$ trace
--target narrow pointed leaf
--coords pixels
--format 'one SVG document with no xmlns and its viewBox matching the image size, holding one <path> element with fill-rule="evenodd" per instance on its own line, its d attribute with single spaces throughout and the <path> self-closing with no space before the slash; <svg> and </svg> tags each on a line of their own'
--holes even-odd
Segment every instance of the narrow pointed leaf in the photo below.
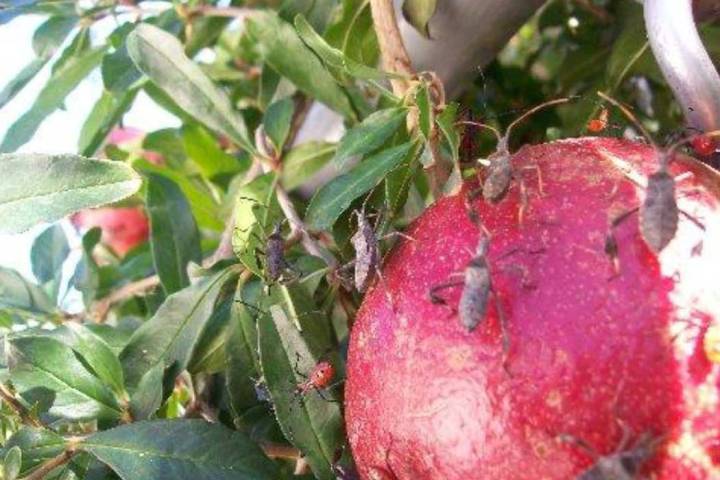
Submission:
<svg viewBox="0 0 720 480">
<path fill-rule="evenodd" d="M 198 120 L 217 132 L 226 135 L 244 149 L 254 152 L 243 118 L 233 107 L 227 95 L 216 86 L 195 63 L 186 56 L 182 45 L 178 39 L 166 31 L 148 24 L 139 24 L 128 37 L 127 48 L 130 56 L 138 68 L 171 97 L 182 108 Z"/>
<path fill-rule="evenodd" d="M 151 319 L 142 324 L 134 334 L 120 356 L 124 369 L 128 386 L 136 386 L 144 373 L 160 364 L 165 368 L 172 367 L 175 374 L 186 368 L 202 332 L 214 309 L 216 300 L 222 288 L 235 274 L 231 267 L 216 274 L 202 279 L 192 285 L 169 296 Z"/>
<path fill-rule="evenodd" d="M 71 348 L 57 340 L 46 336 L 21 336 L 9 340 L 12 346 L 10 368 L 11 380 L 21 394 L 44 390 L 52 393 L 54 398 L 50 413 L 69 420 L 84 420 L 97 419 L 106 421 L 119 419 L 123 413 L 112 393 L 101 380 L 94 376 L 78 358 Z"/>
<path fill-rule="evenodd" d="M 296 303 L 298 291 L 292 292 L 281 286 L 286 292 L 294 295 L 286 298 L 285 306 L 275 305 L 270 307 L 271 319 L 265 318 L 258 322 L 260 353 L 263 376 L 268 387 L 278 421 L 286 437 L 304 453 L 317 478 L 331 480 L 335 478 L 331 468 L 335 452 L 342 442 L 342 418 L 339 404 L 328 400 L 333 392 L 326 392 L 323 399 L 313 388 L 303 395 L 296 394 L 295 385 L 307 380 L 297 372 L 310 372 L 323 354 L 322 347 L 328 345 L 329 340 L 324 331 L 317 331 L 323 321 L 322 314 L 312 314 L 311 301 Z M 291 384 L 288 379 L 295 379 Z"/>
<path fill-rule="evenodd" d="M 78 144 L 78 150 L 80 154 L 85 156 L 94 155 L 110 132 L 118 123 L 124 113 L 132 106 L 139 89 L 131 89 L 129 90 L 120 92 L 104 91 L 103 92 L 86 119 L 81 129 Z"/>
<path fill-rule="evenodd" d="M 171 294 L 189 285 L 187 270 L 189 262 L 200 263 L 202 259 L 199 232 L 189 204 L 182 191 L 175 183 L 165 177 L 158 175 L 150 175 L 148 179 L 146 202 L 150 219 L 151 237 L 151 243 L 154 265 L 166 293 Z"/>
<path fill-rule="evenodd" d="M 4 445 L 5 449 L 9 449 L 17 447 L 23 451 L 20 474 L 25 475 L 31 470 L 43 462 L 60 454 L 65 449 L 65 441 L 61 436 L 50 430 L 23 426 L 8 439 Z"/>
<path fill-rule="evenodd" d="M 329 162 L 335 152 L 335 144 L 325 142 L 311 141 L 294 147 L 286 153 L 283 159 L 283 167 L 281 173 L 281 180 L 284 187 L 288 190 L 292 190 L 299 187 L 303 184 Z"/>
<path fill-rule="evenodd" d="M 143 420 L 150 419 L 161 406 L 163 399 L 163 385 L 164 367 L 160 363 L 143 374 L 139 382 L 137 387 L 131 397 L 130 406 L 132 417 L 136 420 Z"/>
<path fill-rule="evenodd" d="M 372 114 L 351 129 L 343 136 L 333 160 L 338 169 L 344 168 L 352 156 L 367 154 L 382 146 L 397 130 L 407 118 L 408 112 L 406 108 L 399 107 L 381 110 Z"/>
<path fill-rule="evenodd" d="M 70 250 L 67 238 L 62 228 L 57 224 L 49 227 L 38 236 L 33 243 L 31 250 L 31 261 L 33 273 L 38 281 L 43 284 L 57 279 L 58 287 L 62 270 L 62 266 L 68 255 Z"/>
<path fill-rule="evenodd" d="M 99 64 L 107 47 L 99 47 L 87 51 L 75 58 L 68 60 L 64 66 L 52 75 L 29 110 L 10 126 L 0 146 L 0 152 L 13 152 L 26 143 L 33 137 L 36 131 L 45 118 L 62 106 L 67 95 L 74 90 L 81 81 Z"/>
<path fill-rule="evenodd" d="M 112 468 L 124 480 L 152 479 L 157 480 L 209 480 L 274 479 L 279 478 L 277 468 L 251 439 L 240 432 L 231 430 L 221 425 L 207 423 L 201 420 L 186 420 L 182 419 L 138 422 L 94 434 L 81 443 L 80 448 L 92 454 Z"/>
<path fill-rule="evenodd" d="M 0 186 L 0 231 L 11 233 L 21 232 L 41 222 L 52 222 L 81 209 L 94 207 L 120 200 L 136 192 L 141 184 L 141 179 L 132 169 L 121 163 L 88 158 L 72 155 L 10 154 L 0 156 L 0 177 L 4 180 Z"/>
<path fill-rule="evenodd" d="M 346 117 L 355 118 L 355 113 L 346 94 L 319 60 L 302 41 L 292 26 L 280 18 L 275 13 L 263 11 L 258 13 L 248 20 L 248 33 L 258 42 L 257 47 L 264 60 L 275 70 L 288 79 L 299 89 L 315 98 Z"/>
<path fill-rule="evenodd" d="M 41 288 L 25 279 L 15 270 L 0 266 L 0 307 L 17 308 L 31 312 L 44 313 L 49 313 L 53 311 L 55 306 L 53 302 Z"/>
<path fill-rule="evenodd" d="M 404 144 L 382 151 L 366 159 L 347 173 L 336 178 L 319 190 L 311 201 L 308 207 L 305 220 L 310 227 L 317 230 L 329 230 L 337 219 L 351 204 L 356 198 L 369 191 L 404 160 L 413 143 L 408 142 Z"/>
</svg>

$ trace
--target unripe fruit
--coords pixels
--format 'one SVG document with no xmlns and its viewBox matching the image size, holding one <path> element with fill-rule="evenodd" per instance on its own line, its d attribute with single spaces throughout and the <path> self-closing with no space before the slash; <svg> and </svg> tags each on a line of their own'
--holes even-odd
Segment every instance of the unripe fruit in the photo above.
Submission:
<svg viewBox="0 0 720 480">
<path fill-rule="evenodd" d="M 599 455 L 616 454 L 626 431 L 630 436 L 626 450 L 639 443 L 652 449 L 638 463 L 641 475 L 658 480 L 720 480 L 720 365 L 717 354 L 720 319 L 720 176 L 697 162 L 680 156 L 671 165 L 680 209 L 702 223 L 704 230 L 682 213 L 675 238 L 656 256 L 641 237 L 636 213 L 615 229 L 619 257 L 614 261 L 604 252 L 610 221 L 643 202 L 645 178 L 657 169 L 657 155 L 651 146 L 614 139 L 584 138 L 522 148 L 512 159 L 515 178 L 506 197 L 495 206 L 479 200 L 472 205 L 491 236 L 488 258 L 493 287 L 506 316 L 510 340 L 506 373 L 496 305 L 490 301 L 487 314 L 474 331 L 467 332 L 452 309 L 429 302 L 428 291 L 465 268 L 480 239 L 480 229 L 468 219 L 463 195 L 439 200 L 405 232 L 414 240 L 401 242 L 391 253 L 382 270 L 395 307 L 390 307 L 382 283 L 375 283 L 365 298 L 351 334 L 346 391 L 347 431 L 361 478 L 414 479 L 572 480 L 598 463 Z M 528 202 L 520 223 L 520 178 L 525 184 Z M 456 308 L 462 287 L 446 290 L 448 305 Z M 538 165 L 542 178 L 542 194 L 536 171 L 522 167 Z"/>
<path fill-rule="evenodd" d="M 148 220 L 141 207 L 125 207 L 123 208 L 101 208 L 85 210 L 77 213 L 70 218 L 76 228 L 88 229 L 99 226 L 102 230 L 101 241 L 113 249 L 118 255 L 123 256 L 131 249 L 147 240 L 149 232 Z"/>
</svg>

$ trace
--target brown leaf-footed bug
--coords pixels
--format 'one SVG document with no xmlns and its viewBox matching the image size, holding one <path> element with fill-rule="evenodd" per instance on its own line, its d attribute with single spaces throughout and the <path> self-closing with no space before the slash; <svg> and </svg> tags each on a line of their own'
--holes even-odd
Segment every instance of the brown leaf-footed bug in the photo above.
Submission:
<svg viewBox="0 0 720 480">
<path fill-rule="evenodd" d="M 608 455 L 600 455 L 586 441 L 570 435 L 561 435 L 557 438 L 563 442 L 571 443 L 579 447 L 594 459 L 594 464 L 575 478 L 575 480 L 636 480 L 643 465 L 652 457 L 657 446 L 663 440 L 659 438 L 654 438 L 647 434 L 641 435 L 633 445 L 629 446 L 631 432 L 622 422 L 623 436 L 620 443 L 614 452 Z"/>
<path fill-rule="evenodd" d="M 275 223 L 271 232 L 264 240 L 256 233 L 252 231 L 252 235 L 264 244 L 264 250 L 256 247 L 255 250 L 256 258 L 259 253 L 265 256 L 265 272 L 267 283 L 273 283 L 277 282 L 284 283 L 288 283 L 302 276 L 287 260 L 285 256 L 285 252 L 287 245 L 286 241 L 282 233 L 282 228 L 287 220 L 286 218 Z M 253 198 L 245 197 L 241 197 L 242 199 L 252 201 L 258 206 L 265 208 L 267 207 Z M 286 276 L 287 271 L 293 272 L 291 276 Z"/>
<path fill-rule="evenodd" d="M 533 114 L 547 107 L 568 102 L 570 98 L 562 98 L 543 103 L 527 111 L 509 125 L 504 135 L 501 135 L 497 129 L 489 125 L 482 123 L 467 121 L 462 121 L 457 123 L 473 125 L 487 129 L 493 132 L 497 139 L 497 144 L 495 152 L 490 155 L 487 160 L 487 174 L 484 182 L 482 186 L 482 194 L 484 199 L 489 202 L 495 204 L 501 201 L 506 195 L 514 175 L 509 147 L 509 139 L 512 132 L 513 128 Z"/>
<path fill-rule="evenodd" d="M 361 293 L 365 293 L 376 274 L 384 288 L 390 305 L 394 305 L 384 281 L 381 269 L 380 241 L 395 236 L 402 236 L 411 240 L 411 238 L 399 232 L 392 232 L 379 238 L 376 232 L 380 223 L 380 217 L 378 213 L 375 225 L 371 224 L 369 217 L 366 213 L 366 204 L 371 195 L 368 195 L 364 201 L 360 210 L 354 210 L 350 216 L 356 218 L 357 224 L 357 229 L 350 240 L 355 252 L 355 259 L 341 268 L 354 267 L 354 287 Z"/>
<path fill-rule="evenodd" d="M 639 212 L 639 227 L 641 235 L 646 244 L 656 253 L 662 251 L 675 236 L 678 226 L 680 213 L 695 223 L 699 228 L 704 229 L 701 223 L 689 214 L 679 209 L 676 198 L 675 179 L 671 176 L 668 167 L 679 147 L 692 142 L 692 138 L 682 140 L 663 150 L 655 144 L 647 131 L 628 108 L 616 100 L 599 91 L 598 96 L 615 106 L 640 130 L 642 134 L 658 153 L 658 167 L 656 171 L 648 176 L 644 201 L 639 206 L 620 215 L 612 220 L 605 247 L 606 253 L 615 259 L 617 255 L 617 243 L 614 237 L 613 230 L 634 213 Z M 713 131 L 704 135 L 713 135 Z"/>
</svg>

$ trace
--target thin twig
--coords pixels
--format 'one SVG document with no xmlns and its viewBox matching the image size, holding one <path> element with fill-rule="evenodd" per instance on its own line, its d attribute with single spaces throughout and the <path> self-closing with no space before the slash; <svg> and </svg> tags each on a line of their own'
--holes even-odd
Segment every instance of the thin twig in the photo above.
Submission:
<svg viewBox="0 0 720 480">
<path fill-rule="evenodd" d="M 211 17 L 227 17 L 241 19 L 239 20 L 243 21 L 258 13 L 257 9 L 238 7 L 215 7 L 208 5 L 203 6 L 199 6 L 190 10 L 191 16 L 199 15 Z"/>
<path fill-rule="evenodd" d="M 96 302 L 93 309 L 93 315 L 98 323 L 102 323 L 106 317 L 109 310 L 112 306 L 122 301 L 146 292 L 156 287 L 160 282 L 158 275 L 151 276 L 134 282 L 129 283 L 110 293 L 110 294 Z"/>
<path fill-rule="evenodd" d="M 16 412 L 23 422 L 37 428 L 43 428 L 44 426 L 38 419 L 33 416 L 30 412 L 15 396 L 4 383 L 0 383 L 0 398 L 11 408 Z"/>
<path fill-rule="evenodd" d="M 55 469 L 69 462 L 77 452 L 74 446 L 69 446 L 66 450 L 57 456 L 43 463 L 31 473 L 19 480 L 42 480 L 51 472 Z"/>
<path fill-rule="evenodd" d="M 294 447 L 268 442 L 262 442 L 260 445 L 266 456 L 272 459 L 297 460 L 303 456 L 300 451 Z"/>
<path fill-rule="evenodd" d="M 414 72 L 408 53 L 405 47 L 397 24 L 395 12 L 392 0 L 370 0 L 372 16 L 380 48 L 384 67 L 388 72 L 400 74 L 406 76 L 412 76 Z M 393 91 L 398 97 L 403 97 L 409 87 L 408 79 L 391 79 Z"/>
</svg>

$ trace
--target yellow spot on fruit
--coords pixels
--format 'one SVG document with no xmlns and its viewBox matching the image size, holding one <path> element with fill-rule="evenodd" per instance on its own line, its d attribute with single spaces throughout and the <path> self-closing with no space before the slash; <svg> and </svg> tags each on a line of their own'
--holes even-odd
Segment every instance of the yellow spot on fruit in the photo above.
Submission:
<svg viewBox="0 0 720 480">
<path fill-rule="evenodd" d="M 545 402 L 547 406 L 553 408 L 559 408 L 562 404 L 562 396 L 558 390 L 552 390 L 546 397 Z"/>
<path fill-rule="evenodd" d="M 720 363 L 720 325 L 712 325 L 707 331 L 704 337 L 704 348 L 707 358 L 714 363 Z"/>
</svg>

